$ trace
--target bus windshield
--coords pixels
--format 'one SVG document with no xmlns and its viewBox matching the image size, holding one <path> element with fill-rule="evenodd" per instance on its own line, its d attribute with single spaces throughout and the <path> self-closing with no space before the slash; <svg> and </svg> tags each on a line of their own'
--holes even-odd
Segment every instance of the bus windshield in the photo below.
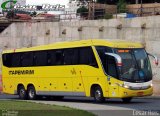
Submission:
<svg viewBox="0 0 160 116">
<path fill-rule="evenodd" d="M 152 80 L 152 74 L 150 62 L 148 56 L 146 52 L 143 48 L 135 49 L 125 49 L 111 48 L 103 46 L 97 46 L 96 48 L 102 63 L 103 67 L 104 70 L 107 75 L 111 76 L 120 80 L 126 81 L 129 82 L 136 82 L 134 83 L 142 82 L 146 82 Z M 106 53 L 114 53 L 119 55 L 122 59 L 122 65 L 121 67 L 117 67 L 115 64 L 116 61 L 112 58 L 104 54 Z"/>
<path fill-rule="evenodd" d="M 132 82 L 146 82 L 151 80 L 152 78 L 152 74 L 150 62 L 148 57 L 147 54 L 144 49 L 115 49 L 115 51 L 117 54 L 121 56 L 122 60 L 122 66 L 120 71 L 118 72 L 120 72 L 119 77 L 122 80 Z"/>
</svg>

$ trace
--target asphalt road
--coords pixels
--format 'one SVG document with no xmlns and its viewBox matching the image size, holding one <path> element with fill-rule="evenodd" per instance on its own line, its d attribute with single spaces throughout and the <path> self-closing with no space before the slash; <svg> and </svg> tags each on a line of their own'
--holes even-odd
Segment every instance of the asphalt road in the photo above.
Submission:
<svg viewBox="0 0 160 116">
<path fill-rule="evenodd" d="M 160 116 L 160 97 L 155 97 L 137 98 L 133 99 L 131 103 L 128 103 L 126 104 L 121 101 L 121 99 L 106 99 L 106 102 L 100 104 L 96 103 L 94 103 L 92 98 L 78 97 L 65 97 L 63 100 L 59 101 L 54 101 L 54 99 L 45 99 L 45 98 L 40 100 L 28 101 L 31 102 L 41 103 L 48 104 L 53 104 L 63 106 L 65 106 L 78 109 L 86 110 L 95 114 L 99 116 Z M 18 100 L 18 96 L 10 95 L 0 95 L 0 100 L 9 99 L 11 99 Z"/>
</svg>

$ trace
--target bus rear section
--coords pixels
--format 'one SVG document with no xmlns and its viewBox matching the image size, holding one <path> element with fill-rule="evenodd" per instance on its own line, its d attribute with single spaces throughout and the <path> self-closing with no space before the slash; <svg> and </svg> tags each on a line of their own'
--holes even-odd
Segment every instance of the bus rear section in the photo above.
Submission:
<svg viewBox="0 0 160 116">
<path fill-rule="evenodd" d="M 93 46 L 80 46 L 82 47 L 51 49 L 43 50 L 37 50 L 37 51 L 29 49 L 29 51 L 15 51 L 11 52 L 3 53 L 3 92 L 10 94 L 18 94 L 21 99 L 34 99 L 38 96 L 53 96 L 56 98 L 63 98 L 63 96 L 88 96 L 94 95 L 93 93 L 96 87 L 99 86 L 103 92 L 107 88 L 105 75 L 104 75 L 99 59 Z M 108 92 L 104 92 L 104 96 L 108 96 Z"/>
</svg>

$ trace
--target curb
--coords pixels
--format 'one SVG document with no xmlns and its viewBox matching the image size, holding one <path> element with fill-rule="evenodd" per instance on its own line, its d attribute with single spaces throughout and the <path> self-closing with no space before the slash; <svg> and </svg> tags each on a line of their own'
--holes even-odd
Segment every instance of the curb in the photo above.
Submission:
<svg viewBox="0 0 160 116">
<path fill-rule="evenodd" d="M 135 99 L 160 99 L 160 96 L 158 95 L 156 96 L 152 96 L 140 97 L 135 97 Z"/>
</svg>

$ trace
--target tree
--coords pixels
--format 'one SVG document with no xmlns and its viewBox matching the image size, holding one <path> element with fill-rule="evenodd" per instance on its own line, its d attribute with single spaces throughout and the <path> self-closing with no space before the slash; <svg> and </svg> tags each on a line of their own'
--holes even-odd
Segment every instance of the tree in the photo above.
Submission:
<svg viewBox="0 0 160 116">
<path fill-rule="evenodd" d="M 119 0 L 117 4 L 117 9 L 118 13 L 125 13 L 126 11 L 126 1 L 124 0 Z"/>
<path fill-rule="evenodd" d="M 97 3 L 99 3 L 103 4 L 107 1 L 105 0 L 97 0 Z"/>
<path fill-rule="evenodd" d="M 88 15 L 88 9 L 84 6 L 81 7 L 77 9 L 77 13 L 80 13 L 81 17 L 87 17 Z"/>
<path fill-rule="evenodd" d="M 15 17 L 15 12 L 12 10 L 11 10 L 7 12 L 6 18 L 10 19 Z"/>
</svg>

